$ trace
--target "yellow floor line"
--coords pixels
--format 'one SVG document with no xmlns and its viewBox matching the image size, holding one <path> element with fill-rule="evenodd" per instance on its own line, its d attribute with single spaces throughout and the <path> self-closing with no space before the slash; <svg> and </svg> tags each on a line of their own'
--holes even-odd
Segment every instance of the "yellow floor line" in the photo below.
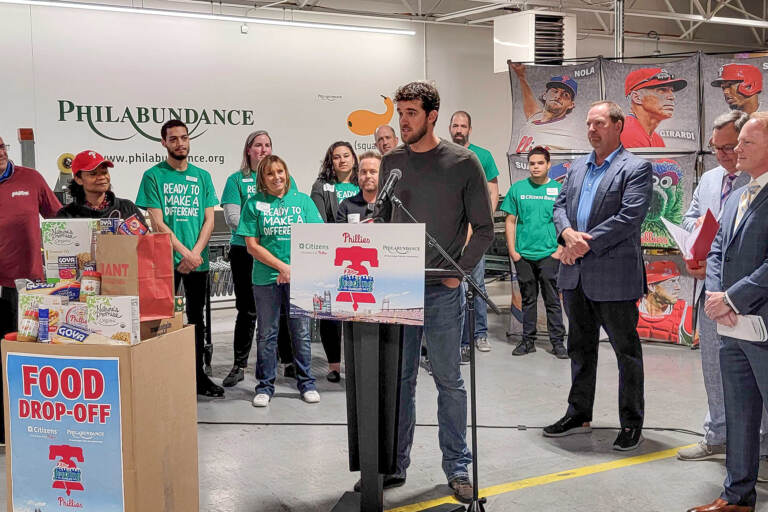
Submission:
<svg viewBox="0 0 768 512">
<path fill-rule="evenodd" d="M 696 445 L 692 444 L 670 449 L 593 465 L 534 477 L 488 487 L 479 491 L 480 497 L 490 497 L 525 488 L 548 484 L 617 469 L 664 459 L 674 457 L 678 450 Z M 390 509 L 385 512 L 415 512 L 446 503 L 458 503 L 450 496 Z"/>
</svg>

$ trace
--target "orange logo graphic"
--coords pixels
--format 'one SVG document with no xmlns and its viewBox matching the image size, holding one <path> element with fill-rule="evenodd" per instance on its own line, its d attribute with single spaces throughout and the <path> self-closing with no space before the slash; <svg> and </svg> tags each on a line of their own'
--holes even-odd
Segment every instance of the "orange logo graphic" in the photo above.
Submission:
<svg viewBox="0 0 768 512">
<path fill-rule="evenodd" d="M 347 121 L 348 128 L 354 133 L 358 135 L 372 135 L 379 126 L 389 123 L 394 113 L 394 105 L 392 101 L 389 97 L 382 96 L 386 107 L 386 112 L 381 114 L 367 110 L 356 110 L 349 114 Z"/>
</svg>

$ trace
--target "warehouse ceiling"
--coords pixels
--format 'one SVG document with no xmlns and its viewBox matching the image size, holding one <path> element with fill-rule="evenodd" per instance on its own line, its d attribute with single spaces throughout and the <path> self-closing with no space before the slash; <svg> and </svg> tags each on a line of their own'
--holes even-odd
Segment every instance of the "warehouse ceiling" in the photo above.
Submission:
<svg viewBox="0 0 768 512">
<path fill-rule="evenodd" d="M 301 12 L 354 15 L 390 19 L 416 20 L 431 23 L 444 23 L 474 25 L 490 25 L 493 17 L 533 9 L 556 11 L 577 14 L 580 34 L 612 35 L 614 22 L 614 0 L 539 0 L 519 1 L 511 0 L 492 2 L 480 0 L 250 0 L 225 0 L 226 4 L 248 6 L 248 16 L 272 16 L 280 10 L 285 17 Z M 768 0 L 625 0 L 625 33 L 627 37 L 644 38 L 704 45 L 722 46 L 725 51 L 729 48 L 763 48 L 768 35 L 766 17 Z M 208 0 L 198 0 L 205 3 L 219 4 Z"/>
</svg>

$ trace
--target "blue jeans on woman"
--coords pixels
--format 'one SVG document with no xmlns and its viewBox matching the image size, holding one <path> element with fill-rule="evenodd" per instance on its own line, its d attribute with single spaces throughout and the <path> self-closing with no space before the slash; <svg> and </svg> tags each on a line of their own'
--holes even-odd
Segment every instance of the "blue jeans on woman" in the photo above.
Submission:
<svg viewBox="0 0 768 512">
<path fill-rule="evenodd" d="M 267 285 L 253 285 L 253 291 L 256 308 L 257 322 L 257 353 L 256 378 L 259 382 L 256 388 L 256 394 L 263 393 L 273 397 L 277 368 L 277 341 L 279 328 L 281 304 L 286 304 L 289 308 L 290 298 L 290 284 L 274 284 Z M 296 370 L 298 391 L 302 394 L 311 390 L 316 390 L 315 380 L 311 375 L 311 343 L 309 318 L 301 317 L 299 318 L 289 318 L 288 323 L 290 329 L 293 348 L 293 359 Z"/>
<path fill-rule="evenodd" d="M 425 289 L 424 327 L 406 326 L 403 330 L 403 365 L 401 383 L 398 434 L 398 451 L 396 476 L 405 477 L 410 461 L 410 452 L 413 441 L 415 422 L 415 395 L 421 348 L 422 332 L 425 336 L 428 352 L 433 371 L 433 376 L 438 392 L 438 406 L 437 410 L 439 446 L 442 452 L 442 468 L 449 482 L 457 477 L 468 477 L 468 466 L 471 462 L 471 454 L 466 443 L 467 411 L 467 395 L 460 369 L 460 348 L 463 314 L 461 308 L 461 287 L 450 288 L 440 284 L 434 285 L 426 284 Z"/>
</svg>

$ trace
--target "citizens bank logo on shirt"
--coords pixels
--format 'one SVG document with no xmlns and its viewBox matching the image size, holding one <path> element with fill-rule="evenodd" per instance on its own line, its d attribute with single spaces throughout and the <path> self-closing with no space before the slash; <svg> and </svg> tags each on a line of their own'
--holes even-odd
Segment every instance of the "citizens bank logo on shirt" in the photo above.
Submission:
<svg viewBox="0 0 768 512">
<path fill-rule="evenodd" d="M 105 139 L 115 141 L 129 140 L 138 135 L 155 142 L 160 142 L 160 138 L 149 133 L 159 134 L 161 125 L 172 119 L 179 119 L 189 126 L 190 140 L 199 137 L 214 127 L 252 126 L 254 122 L 254 111 L 246 109 L 171 107 L 94 105 L 81 104 L 65 99 L 58 99 L 58 121 L 66 123 L 86 123 L 92 132 Z"/>
<path fill-rule="evenodd" d="M 29 196 L 30 194 L 30 192 L 25 190 L 19 190 L 12 192 L 11 197 L 12 198 L 22 196 Z"/>
</svg>

